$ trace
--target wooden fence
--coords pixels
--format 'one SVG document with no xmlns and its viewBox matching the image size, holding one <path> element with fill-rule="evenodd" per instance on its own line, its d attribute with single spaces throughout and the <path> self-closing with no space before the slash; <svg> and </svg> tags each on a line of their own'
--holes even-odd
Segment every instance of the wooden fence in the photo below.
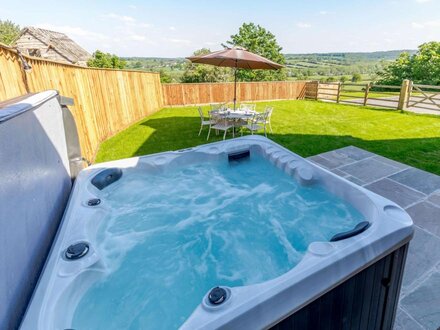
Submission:
<svg viewBox="0 0 440 330">
<path fill-rule="evenodd" d="M 410 84 L 410 94 L 408 98 L 408 107 L 418 109 L 433 111 L 440 111 L 440 86 L 436 86 L 416 84 Z"/>
<path fill-rule="evenodd" d="M 413 88 L 417 94 L 421 92 L 419 85 L 414 85 L 408 80 L 404 80 L 401 86 L 379 85 L 371 83 L 364 84 L 350 83 L 319 83 L 316 99 L 321 100 L 339 103 L 343 103 L 374 106 L 402 110 L 408 109 L 413 110 L 419 102 L 412 99 L 417 98 L 421 98 L 422 102 L 428 100 L 432 111 L 435 106 L 435 100 L 440 100 L 434 98 L 432 93 L 429 95 L 426 94 L 422 97 L 412 94 Z M 423 86 L 427 87 L 440 89 L 440 87 L 432 86 Z"/>
<path fill-rule="evenodd" d="M 229 102 L 233 101 L 234 83 L 161 84 L 158 74 L 135 71 L 88 68 L 24 56 L 25 61 L 32 66 L 31 72 L 25 72 L 22 61 L 16 51 L 0 43 L 0 101 L 28 93 L 52 89 L 58 90 L 60 94 L 74 99 L 74 106 L 69 107 L 72 111 L 76 121 L 83 155 L 89 160 L 93 160 L 100 143 L 104 140 L 139 120 L 159 110 L 164 106 L 177 106 Z M 423 107 L 440 111 L 440 95 L 438 86 L 414 85 L 407 80 L 400 86 L 381 86 L 369 84 L 335 83 L 322 84 L 315 81 L 281 81 L 279 82 L 250 82 L 237 84 L 237 102 L 256 101 L 301 99 L 305 98 L 366 105 L 389 107 L 399 109 Z"/>
<path fill-rule="evenodd" d="M 58 90 L 60 94 L 74 99 L 74 106 L 69 107 L 74 115 L 78 130 L 83 156 L 92 161 L 100 143 L 104 140 L 144 117 L 157 111 L 163 106 L 162 89 L 159 74 L 131 71 L 87 68 L 24 56 L 25 60 L 32 66 L 31 72 L 25 73 L 22 69 L 22 64 L 16 51 L 0 44 L 0 101 L 22 95 L 28 92 L 37 92 L 50 89 Z"/>
<path fill-rule="evenodd" d="M 193 83 L 191 84 L 181 83 L 175 84 L 163 84 L 163 102 L 165 106 L 171 106 L 192 105 L 227 102 L 232 102 L 234 95 L 234 83 Z M 280 81 L 276 82 L 243 82 L 237 83 L 237 102 L 255 101 L 278 100 L 301 99 L 305 97 L 306 93 L 306 81 Z"/>
</svg>

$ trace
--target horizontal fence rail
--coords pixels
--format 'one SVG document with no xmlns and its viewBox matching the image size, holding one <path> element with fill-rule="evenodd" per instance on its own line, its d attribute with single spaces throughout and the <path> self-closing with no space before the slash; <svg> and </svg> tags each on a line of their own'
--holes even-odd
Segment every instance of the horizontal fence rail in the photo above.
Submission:
<svg viewBox="0 0 440 330">
<path fill-rule="evenodd" d="M 234 97 L 234 83 L 175 83 L 171 84 L 163 84 L 163 90 L 164 106 L 171 106 L 194 105 L 227 102 L 232 102 Z M 275 82 L 241 82 L 237 83 L 237 102 L 255 101 L 276 100 L 281 100 L 302 99 L 306 97 L 306 81 L 279 81 Z"/>
<path fill-rule="evenodd" d="M 74 106 L 69 106 L 74 116 L 77 126 L 83 155 L 89 160 L 93 160 L 100 143 L 109 137 L 148 115 L 158 111 L 163 105 L 162 89 L 159 74 L 135 71 L 88 68 L 24 56 L 25 60 L 31 65 L 32 69 L 27 74 L 22 68 L 22 64 L 16 51 L 10 48 L 0 44 L 0 101 L 22 95 L 31 92 L 38 92 L 50 89 L 58 90 L 60 94 L 74 99 Z"/>
</svg>

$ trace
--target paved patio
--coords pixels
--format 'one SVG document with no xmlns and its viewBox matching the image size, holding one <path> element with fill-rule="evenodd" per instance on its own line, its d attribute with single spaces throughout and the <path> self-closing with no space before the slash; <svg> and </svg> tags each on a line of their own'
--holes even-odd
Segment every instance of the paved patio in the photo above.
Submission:
<svg viewBox="0 0 440 330">
<path fill-rule="evenodd" d="M 310 157 L 309 159 L 321 166 L 345 178 L 393 201 L 405 209 L 411 216 L 415 225 L 415 234 L 410 246 L 404 275 L 399 307 L 395 324 L 395 329 L 401 330 L 440 329 L 440 176 L 435 175 L 380 156 L 356 147 L 351 146 Z"/>
</svg>

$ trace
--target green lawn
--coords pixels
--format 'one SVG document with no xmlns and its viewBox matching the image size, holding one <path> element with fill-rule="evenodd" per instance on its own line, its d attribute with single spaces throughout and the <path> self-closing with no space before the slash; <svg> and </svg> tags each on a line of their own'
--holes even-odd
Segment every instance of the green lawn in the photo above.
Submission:
<svg viewBox="0 0 440 330">
<path fill-rule="evenodd" d="M 272 140 L 305 157 L 347 146 L 353 145 L 401 162 L 435 173 L 440 175 L 440 117 L 404 113 L 357 106 L 345 105 L 313 101 L 276 101 L 258 103 L 258 109 L 262 110 L 268 104 L 274 107 L 272 122 L 274 132 L 268 136 Z M 181 108 L 166 108 L 143 120 L 102 143 L 95 161 L 100 162 L 170 150 L 176 150 L 206 143 L 207 127 L 198 138 L 197 134 L 200 120 L 195 107 L 185 107 Z M 221 139 L 212 134 L 210 142 Z"/>
</svg>

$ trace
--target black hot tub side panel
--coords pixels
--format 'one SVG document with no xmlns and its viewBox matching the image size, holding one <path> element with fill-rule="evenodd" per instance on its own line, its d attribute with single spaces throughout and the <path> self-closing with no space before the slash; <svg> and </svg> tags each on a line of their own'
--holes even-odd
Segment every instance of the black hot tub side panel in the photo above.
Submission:
<svg viewBox="0 0 440 330">
<path fill-rule="evenodd" d="M 362 271 L 342 283 L 325 294 L 270 328 L 270 330 L 313 330 L 336 329 L 371 330 L 375 329 L 388 330 L 393 328 L 399 297 L 404 267 L 409 243 L 403 246 L 384 257 Z"/>
</svg>

